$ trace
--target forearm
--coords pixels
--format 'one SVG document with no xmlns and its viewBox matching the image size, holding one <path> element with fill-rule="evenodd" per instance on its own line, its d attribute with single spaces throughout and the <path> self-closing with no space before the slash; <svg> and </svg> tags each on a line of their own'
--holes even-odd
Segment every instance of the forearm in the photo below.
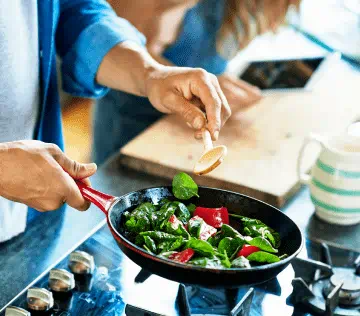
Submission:
<svg viewBox="0 0 360 316">
<path fill-rule="evenodd" d="M 154 60 L 144 47 L 130 42 L 123 42 L 110 50 L 101 63 L 96 76 L 97 83 L 114 89 L 123 91 L 140 96 L 147 96 L 146 89 L 146 81 L 150 72 L 151 72 L 164 66 L 155 60 Z"/>
</svg>

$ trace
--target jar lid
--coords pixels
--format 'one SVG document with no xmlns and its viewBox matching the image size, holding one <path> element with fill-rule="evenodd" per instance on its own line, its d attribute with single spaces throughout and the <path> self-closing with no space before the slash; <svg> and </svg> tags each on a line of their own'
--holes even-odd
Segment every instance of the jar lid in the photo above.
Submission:
<svg viewBox="0 0 360 316">
<path fill-rule="evenodd" d="M 67 292 L 71 290 L 75 287 L 75 283 L 74 276 L 73 274 L 64 269 L 52 269 L 50 272 L 49 281 L 49 285 L 52 290 L 58 292 Z"/>
<path fill-rule="evenodd" d="M 69 263 L 69 267 L 73 273 L 80 274 L 89 274 L 93 273 L 95 267 L 94 258 L 89 254 L 83 251 L 75 251 L 70 254 Z"/>
<path fill-rule="evenodd" d="M 30 312 L 27 311 L 21 308 L 12 306 L 8 306 L 5 311 L 5 316 L 31 316 Z"/>
<path fill-rule="evenodd" d="M 27 293 L 27 299 L 28 307 L 33 310 L 48 310 L 52 308 L 54 304 L 53 296 L 51 292 L 43 288 L 36 288 L 34 287 L 29 289 Z"/>
</svg>

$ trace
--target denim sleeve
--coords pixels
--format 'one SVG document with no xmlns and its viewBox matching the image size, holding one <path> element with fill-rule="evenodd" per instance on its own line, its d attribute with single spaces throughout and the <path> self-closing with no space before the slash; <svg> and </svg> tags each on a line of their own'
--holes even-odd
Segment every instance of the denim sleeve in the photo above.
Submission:
<svg viewBox="0 0 360 316">
<path fill-rule="evenodd" d="M 60 0 L 60 13 L 56 37 L 56 44 L 57 52 L 61 59 L 61 66 L 63 81 L 63 89 L 67 92 L 74 95 L 85 97 L 98 98 L 104 95 L 109 89 L 96 83 L 96 74 L 101 62 L 105 56 L 115 45 L 125 41 L 131 41 L 145 46 L 145 38 L 137 29 L 124 19 L 117 17 L 115 13 L 109 5 L 104 0 Z"/>
</svg>

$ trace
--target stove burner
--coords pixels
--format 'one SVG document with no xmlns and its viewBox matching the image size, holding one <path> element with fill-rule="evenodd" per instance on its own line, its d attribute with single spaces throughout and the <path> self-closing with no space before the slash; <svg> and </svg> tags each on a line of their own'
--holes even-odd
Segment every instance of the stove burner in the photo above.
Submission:
<svg viewBox="0 0 360 316">
<path fill-rule="evenodd" d="M 325 263 L 312 260 L 306 260 L 298 258 L 293 261 L 293 266 L 296 278 L 292 281 L 293 291 L 291 297 L 295 305 L 298 304 L 303 304 L 308 306 L 321 315 L 332 316 L 360 316 L 360 277 L 359 273 L 360 256 L 354 263 L 356 269 L 349 268 L 331 267 L 332 262 L 328 246 L 322 243 L 322 253 L 321 258 Z"/>
<path fill-rule="evenodd" d="M 324 290 L 324 295 L 328 295 L 337 285 L 342 284 L 341 289 L 339 295 L 339 302 L 341 305 L 352 306 L 360 304 L 360 277 L 356 275 L 352 269 L 346 268 L 333 268 L 334 273 L 331 277 L 328 286 Z"/>
<path fill-rule="evenodd" d="M 227 300 L 235 307 L 230 311 L 229 316 L 249 316 L 250 314 L 252 301 L 254 296 L 254 289 L 251 287 L 238 303 L 236 299 L 237 295 L 232 289 L 226 290 Z M 191 316 L 191 310 L 188 296 L 185 284 L 180 284 L 179 286 L 178 293 L 176 298 L 176 302 L 180 316 Z M 129 304 L 127 304 L 125 308 L 125 312 L 126 316 L 163 316 L 163 315 L 148 311 Z M 152 274 L 148 270 L 141 269 L 137 276 L 135 278 L 135 283 L 142 283 L 146 281 Z"/>
</svg>

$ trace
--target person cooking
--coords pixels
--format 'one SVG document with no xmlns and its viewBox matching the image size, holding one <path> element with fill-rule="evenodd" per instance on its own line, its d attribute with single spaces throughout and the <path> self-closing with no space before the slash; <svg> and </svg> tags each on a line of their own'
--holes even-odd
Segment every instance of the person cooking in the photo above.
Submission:
<svg viewBox="0 0 360 316">
<path fill-rule="evenodd" d="M 243 81 L 224 74 L 229 60 L 241 49 L 245 47 L 256 35 L 271 30 L 275 30 L 283 22 L 288 9 L 291 4 L 299 5 L 299 0 L 189 0 L 108 0 L 118 15 L 128 20 L 147 37 L 147 50 L 157 61 L 165 65 L 175 65 L 185 67 L 200 67 L 216 75 L 233 112 L 242 111 L 253 105 L 262 97 L 259 89 Z M 94 139 L 93 152 L 94 161 L 100 165 L 109 155 L 115 152 L 155 121 L 162 115 L 152 107 L 148 99 L 132 95 L 128 93 L 112 90 L 104 98 L 99 99 L 95 106 L 93 130 Z"/>
<path fill-rule="evenodd" d="M 215 140 L 231 112 L 226 99 L 215 76 L 201 69 L 181 68 L 162 65 L 154 60 L 143 47 L 145 39 L 129 22 L 117 16 L 106 2 L 101 0 L 50 0 L 46 1 L 28 0 L 0 0 L 0 71 L 2 75 L 0 82 L 0 241 L 5 241 L 25 230 L 27 206 L 40 211 L 48 211 L 58 209 L 65 203 L 81 211 L 89 207 L 77 187 L 74 179 L 86 179 L 96 172 L 96 164 L 82 164 L 72 160 L 62 152 L 63 146 L 61 115 L 57 85 L 55 56 L 57 52 L 62 60 L 63 84 L 65 91 L 78 96 L 96 98 L 103 96 L 110 88 L 148 98 L 156 109 L 165 113 L 177 113 L 197 131 L 206 126 Z"/>
</svg>

